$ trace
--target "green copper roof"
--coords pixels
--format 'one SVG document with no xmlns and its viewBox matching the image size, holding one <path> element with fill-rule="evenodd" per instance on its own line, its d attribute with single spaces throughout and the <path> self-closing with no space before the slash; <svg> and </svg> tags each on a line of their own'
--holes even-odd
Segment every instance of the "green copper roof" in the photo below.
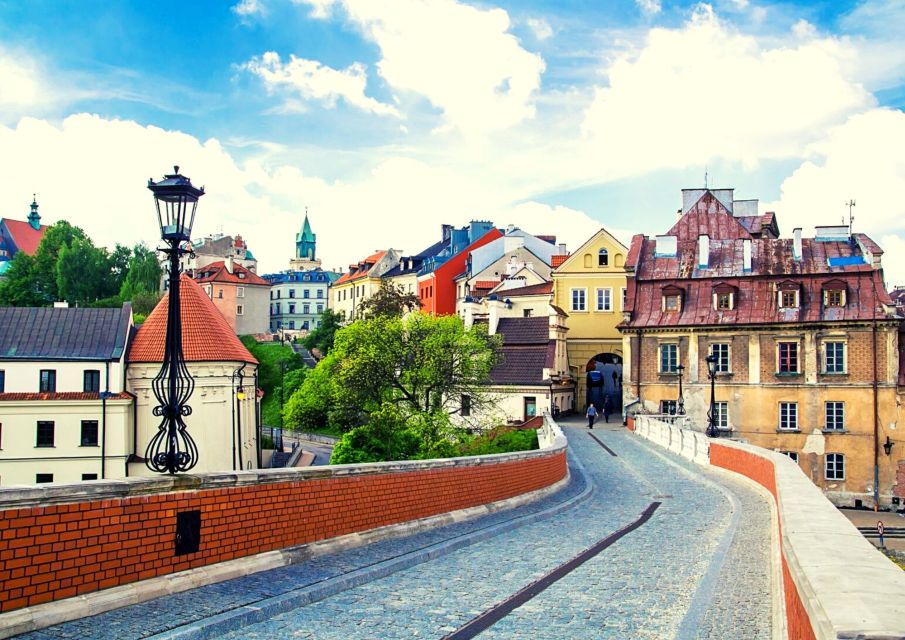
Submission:
<svg viewBox="0 0 905 640">
<path fill-rule="evenodd" d="M 312 242 L 316 239 L 313 233 L 306 213 L 303 226 L 302 232 L 300 238 L 301 241 L 305 241 Z"/>
</svg>

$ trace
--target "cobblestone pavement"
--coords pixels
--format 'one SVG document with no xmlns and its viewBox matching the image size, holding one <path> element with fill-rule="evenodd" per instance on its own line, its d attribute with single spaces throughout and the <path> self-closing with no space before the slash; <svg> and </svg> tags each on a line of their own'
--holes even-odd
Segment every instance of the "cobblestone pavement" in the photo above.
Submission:
<svg viewBox="0 0 905 640">
<path fill-rule="evenodd" d="M 22 636 L 34 640 L 54 638 L 142 638 L 246 604 L 265 603 L 270 598 L 424 546 L 548 508 L 583 493 L 587 476 L 595 491 L 578 506 L 316 602 L 227 633 L 223 638 L 441 638 L 635 519 L 654 501 L 663 503 L 650 520 L 485 630 L 480 638 L 763 638 L 770 638 L 769 510 L 763 498 L 745 485 L 712 474 L 659 450 L 622 430 L 595 429 L 593 433 L 619 456 L 611 456 L 574 421 L 564 423 L 571 447 L 573 480 L 565 490 L 531 505 L 401 539 L 387 541 L 175 595 Z M 576 459 L 587 473 L 577 472 Z"/>
</svg>

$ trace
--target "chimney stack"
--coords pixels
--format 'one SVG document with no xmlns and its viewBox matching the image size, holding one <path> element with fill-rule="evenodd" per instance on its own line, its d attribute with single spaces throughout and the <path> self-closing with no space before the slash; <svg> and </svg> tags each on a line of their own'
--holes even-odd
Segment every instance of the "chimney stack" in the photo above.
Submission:
<svg viewBox="0 0 905 640">
<path fill-rule="evenodd" d="M 800 261 L 802 258 L 802 228 L 795 228 L 793 231 L 793 259 L 796 261 Z"/>
<path fill-rule="evenodd" d="M 743 239 L 743 270 L 746 272 L 750 272 L 752 269 L 752 239 Z"/>
<path fill-rule="evenodd" d="M 705 234 L 699 235 L 698 260 L 698 268 L 707 268 L 709 265 L 709 235 Z"/>
<path fill-rule="evenodd" d="M 226 258 L 225 262 L 225 266 L 228 272 L 231 274 L 233 273 L 233 258 L 230 256 Z"/>
</svg>

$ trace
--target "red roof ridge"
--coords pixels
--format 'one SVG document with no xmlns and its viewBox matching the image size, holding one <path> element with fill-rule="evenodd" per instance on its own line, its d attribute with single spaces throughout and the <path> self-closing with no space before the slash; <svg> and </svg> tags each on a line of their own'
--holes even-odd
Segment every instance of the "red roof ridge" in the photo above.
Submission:
<svg viewBox="0 0 905 640">
<path fill-rule="evenodd" d="M 570 256 L 569 254 L 560 254 L 556 255 L 553 255 L 551 259 L 551 267 L 556 268 L 562 265 Z"/>
<path fill-rule="evenodd" d="M 187 362 L 217 361 L 258 363 L 242 343 L 198 283 L 184 274 L 180 278 L 180 303 L 182 315 L 182 334 L 184 355 Z M 138 329 L 131 343 L 127 358 L 127 362 L 162 362 L 170 294 L 166 294 Z"/>
<path fill-rule="evenodd" d="M 217 261 L 208 264 L 201 268 L 196 269 L 196 281 L 200 283 L 215 282 L 226 282 L 259 286 L 270 286 L 270 283 L 265 280 L 246 267 L 235 262 L 233 264 L 233 271 L 231 274 L 226 268 L 225 261 Z M 209 277 L 202 277 L 198 274 L 206 273 L 211 270 L 215 271 Z M 242 272 L 246 274 L 244 278 L 238 277 L 237 272 Z"/>
<path fill-rule="evenodd" d="M 5 222 L 7 228 L 14 243 L 18 249 L 29 255 L 34 255 L 39 245 L 48 226 L 41 224 L 39 229 L 35 229 L 29 222 L 5 218 L 1 218 L 0 222 Z"/>
</svg>

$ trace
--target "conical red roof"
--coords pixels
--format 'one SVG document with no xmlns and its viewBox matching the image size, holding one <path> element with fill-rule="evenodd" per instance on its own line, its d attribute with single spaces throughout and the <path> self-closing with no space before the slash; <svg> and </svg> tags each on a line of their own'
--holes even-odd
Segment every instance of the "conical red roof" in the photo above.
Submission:
<svg viewBox="0 0 905 640">
<path fill-rule="evenodd" d="M 180 303 L 182 315 L 182 333 L 185 361 L 230 361 L 257 364 L 257 361 L 241 342 L 201 287 L 184 273 L 180 278 Z M 166 332 L 169 298 L 167 293 L 139 328 L 130 345 L 128 357 L 128 362 L 162 362 Z"/>
</svg>

